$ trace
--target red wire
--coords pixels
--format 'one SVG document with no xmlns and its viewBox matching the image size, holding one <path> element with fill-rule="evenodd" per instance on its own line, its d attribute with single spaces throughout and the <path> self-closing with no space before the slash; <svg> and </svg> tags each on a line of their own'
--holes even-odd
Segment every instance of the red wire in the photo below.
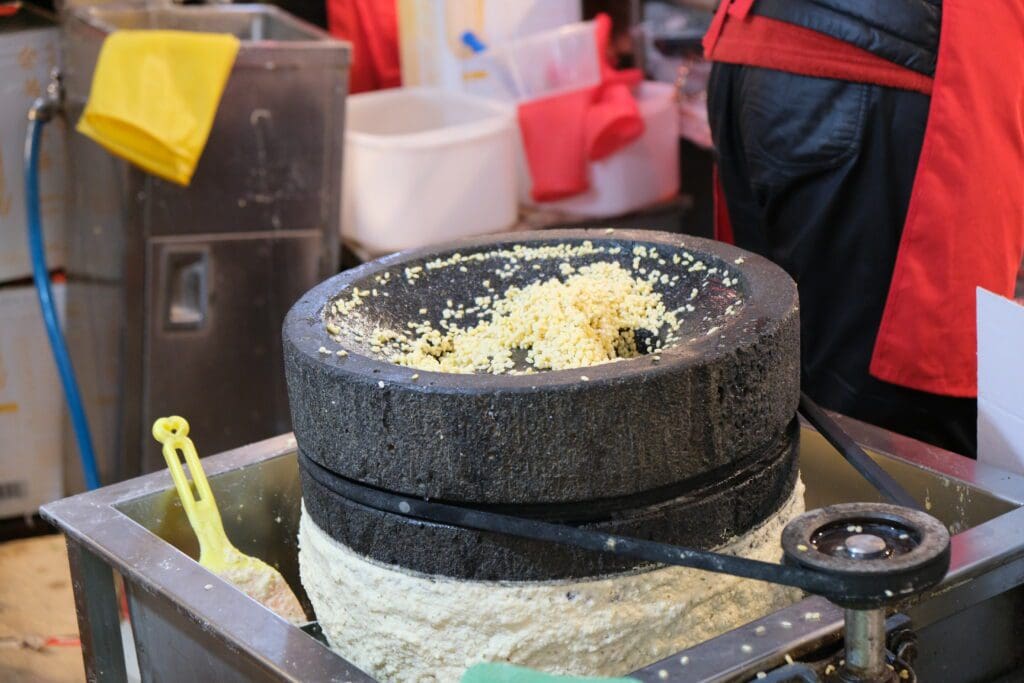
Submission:
<svg viewBox="0 0 1024 683">
<path fill-rule="evenodd" d="M 81 642 L 79 638 L 55 636 L 51 636 L 46 638 L 43 644 L 46 647 L 81 647 Z"/>
</svg>

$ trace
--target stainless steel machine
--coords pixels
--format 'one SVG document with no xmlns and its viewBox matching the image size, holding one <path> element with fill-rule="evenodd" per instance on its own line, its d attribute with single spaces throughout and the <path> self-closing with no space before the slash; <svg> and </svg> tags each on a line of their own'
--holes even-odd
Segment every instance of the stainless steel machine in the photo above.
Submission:
<svg viewBox="0 0 1024 683">
<path fill-rule="evenodd" d="M 67 535 L 89 680 L 123 680 L 124 665 L 114 581 L 124 581 L 136 651 L 144 681 L 171 670 L 179 680 L 258 681 L 357 681 L 369 679 L 319 641 L 315 622 L 302 629 L 289 625 L 198 565 L 196 543 L 167 474 L 157 473 L 48 505 L 42 513 Z M 899 603 L 885 626 L 890 647 L 912 661 L 920 681 L 1018 681 L 1024 661 L 1024 645 L 1019 637 L 1024 615 L 1024 479 L 846 418 L 836 417 L 842 427 L 871 454 L 875 461 L 953 533 L 951 569 L 941 585 Z M 300 495 L 296 447 L 292 435 L 284 435 L 207 459 L 205 465 L 229 534 L 244 552 L 255 554 L 278 566 L 294 587 L 299 588 L 296 541 Z M 809 598 L 631 674 L 641 681 L 747 681 L 785 665 L 787 661 L 814 662 L 835 655 L 842 646 L 843 612 L 820 597 Z M 879 495 L 813 428 L 803 425 L 799 460 L 809 509 L 837 503 L 880 500 Z"/>
<path fill-rule="evenodd" d="M 186 412 L 204 436 L 199 446 L 210 453 L 289 430 L 278 328 L 288 307 L 302 292 L 337 269 L 343 131 L 349 48 L 320 30 L 268 5 L 222 5 L 196 6 L 72 3 L 61 12 L 64 31 L 62 69 L 67 121 L 75 123 L 84 109 L 102 40 L 117 29 L 155 28 L 232 33 L 242 43 L 206 146 L 190 187 L 184 189 L 149 175 L 112 156 L 82 135 L 69 134 L 68 293 L 66 333 L 94 434 L 102 480 L 117 481 L 161 465 L 160 455 L 148 447 L 146 426 L 163 413 Z M 75 479 L 67 482 L 70 491 L 81 487 Z M 77 465 L 66 468 L 73 478 L 79 470 Z"/>
</svg>

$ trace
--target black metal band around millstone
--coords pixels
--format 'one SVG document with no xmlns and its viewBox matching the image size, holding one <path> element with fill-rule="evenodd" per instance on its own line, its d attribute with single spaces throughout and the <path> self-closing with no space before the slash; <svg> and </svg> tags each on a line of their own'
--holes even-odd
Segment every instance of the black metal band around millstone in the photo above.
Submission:
<svg viewBox="0 0 1024 683">
<path fill-rule="evenodd" d="M 631 570 L 649 563 L 632 556 L 592 552 L 573 545 L 556 545 L 545 541 L 418 520 L 355 501 L 392 494 L 348 480 L 326 469 L 300 452 L 303 496 L 307 511 L 319 527 L 341 543 L 374 560 L 429 574 L 476 580 L 544 580 L 599 576 Z M 712 548 L 751 529 L 776 511 L 790 496 L 796 481 L 799 426 L 795 420 L 778 440 L 755 457 L 743 458 L 741 466 L 700 483 L 669 499 L 662 498 L 633 508 L 604 509 L 603 517 L 573 518 L 580 512 L 578 504 L 561 507 L 556 504 L 541 506 L 456 506 L 464 509 L 510 515 L 523 519 L 555 521 L 578 528 L 698 548 Z"/>
</svg>

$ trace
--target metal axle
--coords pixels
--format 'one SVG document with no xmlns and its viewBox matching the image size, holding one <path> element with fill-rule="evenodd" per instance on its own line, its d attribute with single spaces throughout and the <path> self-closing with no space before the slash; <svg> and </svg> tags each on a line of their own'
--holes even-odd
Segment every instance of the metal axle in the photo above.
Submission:
<svg viewBox="0 0 1024 683">
<path fill-rule="evenodd" d="M 845 661 L 844 670 L 845 678 L 860 681 L 885 681 L 890 679 L 886 658 L 886 617 L 884 609 L 861 610 L 846 609 L 845 614 Z"/>
</svg>

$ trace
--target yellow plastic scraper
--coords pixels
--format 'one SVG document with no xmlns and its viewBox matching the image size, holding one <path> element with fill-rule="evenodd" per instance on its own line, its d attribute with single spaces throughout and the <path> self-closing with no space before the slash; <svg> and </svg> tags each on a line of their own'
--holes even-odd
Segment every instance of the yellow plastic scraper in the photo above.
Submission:
<svg viewBox="0 0 1024 683">
<path fill-rule="evenodd" d="M 244 554 L 232 545 L 225 533 L 217 505 L 193 444 L 189 436 L 189 424 L 183 417 L 173 416 L 155 420 L 152 430 L 154 438 L 163 445 L 163 454 L 184 509 L 200 544 L 200 564 L 231 583 L 279 615 L 297 624 L 307 620 L 299 601 L 279 572 L 259 559 Z M 195 488 L 191 486 L 182 465 L 179 453 L 183 455 Z"/>
</svg>

